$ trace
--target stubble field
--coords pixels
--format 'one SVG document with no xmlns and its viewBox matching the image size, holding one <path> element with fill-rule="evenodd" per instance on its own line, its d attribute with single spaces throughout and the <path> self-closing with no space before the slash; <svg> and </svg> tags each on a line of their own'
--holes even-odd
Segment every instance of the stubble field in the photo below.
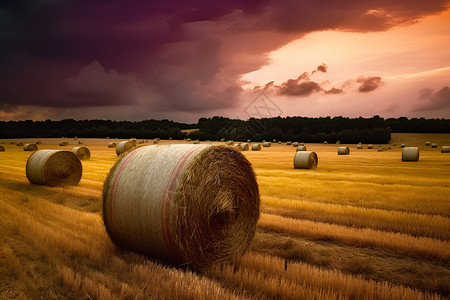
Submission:
<svg viewBox="0 0 450 300">
<path fill-rule="evenodd" d="M 0 299 L 31 298 L 54 299 L 153 299 L 172 298 L 195 299 L 263 299 L 444 299 L 450 297 L 450 154 L 440 153 L 441 145 L 450 145 L 450 134 L 393 134 L 391 144 L 382 152 L 372 149 L 356 149 L 356 145 L 349 145 L 351 153 L 347 156 L 337 156 L 337 145 L 306 144 L 307 150 L 315 151 L 319 159 L 318 169 L 300 170 L 293 168 L 294 147 L 275 144 L 260 151 L 243 152 L 255 168 L 262 201 L 261 214 L 255 238 L 247 254 L 231 263 L 213 267 L 203 273 L 167 266 L 153 259 L 115 247 L 107 236 L 101 217 L 101 191 L 107 174 L 117 158 L 114 148 L 107 148 L 108 139 L 79 139 L 91 152 L 91 159 L 83 162 L 83 174 L 79 185 L 71 187 L 49 187 L 30 184 L 25 175 L 25 165 L 30 154 L 8 140 L 0 140 L 7 151 L 0 153 Z M 400 143 L 421 148 L 419 162 L 402 162 Z M 70 150 L 79 142 L 66 138 L 70 145 L 59 147 L 60 139 L 42 139 L 38 149 L 59 149 Z M 424 146 L 426 141 L 438 143 L 437 149 Z M 160 144 L 183 142 L 161 140 Z M 23 138 L 24 143 L 37 141 Z"/>
</svg>

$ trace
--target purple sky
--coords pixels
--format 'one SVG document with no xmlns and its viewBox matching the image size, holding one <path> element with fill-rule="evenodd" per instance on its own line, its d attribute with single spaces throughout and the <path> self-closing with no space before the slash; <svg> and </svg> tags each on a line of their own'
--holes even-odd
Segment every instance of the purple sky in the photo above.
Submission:
<svg viewBox="0 0 450 300">
<path fill-rule="evenodd" d="M 336 115 L 353 116 L 364 115 L 450 117 L 449 67 L 450 59 L 445 53 L 426 64 L 413 59 L 422 49 L 414 46 L 410 51 L 391 49 L 390 58 L 398 55 L 397 64 L 386 64 L 386 55 L 369 65 L 358 65 L 348 57 L 337 58 L 333 48 L 352 44 L 358 37 L 345 38 L 355 33 L 368 37 L 410 28 L 413 39 L 428 36 L 426 19 L 443 14 L 447 17 L 437 22 L 448 21 L 448 1 L 399 0 L 299 1 L 168 1 L 133 0 L 127 1 L 93 1 L 13 0 L 0 3 L 0 120 L 49 119 L 93 119 L 139 120 L 153 118 L 192 122 L 203 116 L 221 115 L 245 118 L 244 108 L 264 89 L 283 115 L 300 115 L 319 116 Z M 440 78 L 432 86 L 424 79 L 409 96 L 405 91 L 415 84 L 408 75 L 428 72 Z M 309 41 L 321 33 L 344 34 L 344 37 L 318 37 L 317 49 L 303 55 L 297 55 L 312 45 Z M 357 52 L 368 45 L 359 43 L 343 52 L 354 52 L 367 62 L 374 54 Z M 368 97 L 366 103 L 357 104 L 355 97 Z M 443 31 L 441 41 L 450 41 L 448 32 Z M 402 63 L 401 55 L 410 55 L 411 59 Z M 404 68 L 413 61 L 416 70 Z M 449 45 L 440 45 L 448 52 Z M 393 45 L 386 42 L 384 50 Z M 422 26 L 422 33 L 414 26 Z M 318 54 L 323 49 L 331 52 Z M 283 64 L 283 58 L 290 62 Z"/>
</svg>

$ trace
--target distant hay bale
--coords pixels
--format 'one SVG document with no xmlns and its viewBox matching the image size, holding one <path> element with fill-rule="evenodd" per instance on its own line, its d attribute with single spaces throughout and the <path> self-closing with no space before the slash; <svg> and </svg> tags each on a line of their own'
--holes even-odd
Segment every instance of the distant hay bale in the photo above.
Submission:
<svg viewBox="0 0 450 300">
<path fill-rule="evenodd" d="M 275 139 L 274 138 L 272 142 L 274 142 L 274 143 L 278 141 Z"/>
<path fill-rule="evenodd" d="M 393 143 L 392 146 L 397 146 L 397 144 L 395 143 Z"/>
<path fill-rule="evenodd" d="M 154 139 L 153 142 L 153 144 L 158 144 L 160 142 L 156 139 Z"/>
<path fill-rule="evenodd" d="M 65 141 L 61 141 L 59 144 L 59 146 L 67 146 L 68 144 L 69 143 Z"/>
<path fill-rule="evenodd" d="M 28 143 L 29 144 L 25 144 L 24 147 L 24 151 L 34 151 L 38 150 L 38 148 L 36 144 Z"/>
<path fill-rule="evenodd" d="M 127 141 L 123 141 L 118 144 L 117 143 L 116 150 L 116 154 L 119 155 L 120 155 L 130 150 L 135 147 L 136 147 L 136 144 L 131 140 Z"/>
<path fill-rule="evenodd" d="M 252 144 L 252 148 L 251 146 L 252 151 L 260 151 L 261 149 L 261 144 Z"/>
<path fill-rule="evenodd" d="M 229 261 L 244 254 L 248 248 L 255 234 L 259 213 L 260 202 L 258 186 L 253 169 L 245 156 L 232 148 L 223 146 L 178 144 L 178 145 L 146 146 L 138 148 L 119 158 L 111 169 L 104 184 L 103 193 L 103 220 L 108 235 L 117 246 L 135 251 L 175 265 L 187 265 L 197 270 L 204 270 L 214 264 Z"/>
<path fill-rule="evenodd" d="M 381 152 L 385 149 L 381 146 L 378 146 L 377 151 L 379 152 Z"/>
<path fill-rule="evenodd" d="M 428 140 L 426 143 L 425 141 L 425 146 L 430 146 L 431 144 Z"/>
<path fill-rule="evenodd" d="M 193 144 L 200 144 L 200 141 L 198 139 L 194 141 Z"/>
<path fill-rule="evenodd" d="M 340 143 L 340 141 L 336 141 L 336 144 L 339 145 Z"/>
<path fill-rule="evenodd" d="M 90 158 L 90 150 L 86 147 L 75 147 L 72 149 L 72 153 L 73 152 L 78 156 L 80 160 L 89 160 Z"/>
<path fill-rule="evenodd" d="M 358 144 L 357 147 L 357 149 L 363 149 L 363 145 L 362 144 Z"/>
<path fill-rule="evenodd" d="M 369 149 L 373 149 L 373 145 L 372 144 L 368 144 L 367 147 Z"/>
<path fill-rule="evenodd" d="M 431 148 L 437 148 L 437 143 L 432 143 L 431 146 Z"/>
<path fill-rule="evenodd" d="M 300 146 L 304 146 L 305 143 L 304 142 L 300 142 L 299 144 Z"/>
<path fill-rule="evenodd" d="M 240 150 L 243 151 L 248 151 L 249 149 L 249 144 L 245 143 L 240 143 L 239 146 Z"/>
<path fill-rule="evenodd" d="M 2 146 L 0 146 L 0 152 L 4 152 L 5 150 L 6 149 Z"/>
<path fill-rule="evenodd" d="M 26 166 L 26 176 L 31 183 L 42 185 L 54 186 L 73 185 L 77 185 L 81 178 L 82 174 L 82 164 L 76 154 L 70 151 L 56 150 L 40 150 L 35 152 L 28 158 Z"/>
<path fill-rule="evenodd" d="M 418 161 L 419 159 L 419 148 L 417 147 L 405 147 L 402 151 L 402 161 Z"/>
<path fill-rule="evenodd" d="M 441 153 L 450 153 L 450 146 L 442 146 L 441 149 Z"/>
<path fill-rule="evenodd" d="M 307 151 L 306 146 L 298 146 L 296 150 L 297 151 L 306 151 L 306 149 Z"/>
<path fill-rule="evenodd" d="M 286 145 L 292 145 L 292 143 L 293 142 L 290 141 L 286 142 Z"/>
<path fill-rule="evenodd" d="M 279 141 L 278 140 L 278 144 L 281 144 L 283 142 Z"/>
<path fill-rule="evenodd" d="M 225 142 L 225 139 L 223 138 L 220 139 L 221 142 Z"/>
<path fill-rule="evenodd" d="M 187 138 L 186 141 L 190 142 L 191 140 L 191 138 Z"/>
<path fill-rule="evenodd" d="M 328 142 L 326 141 L 324 141 L 324 144 L 328 144 Z"/>
<path fill-rule="evenodd" d="M 248 138 L 246 142 L 248 143 L 251 143 L 251 140 L 249 139 Z"/>
<path fill-rule="evenodd" d="M 271 142 L 264 142 L 263 145 L 263 147 L 271 147 Z"/>
<path fill-rule="evenodd" d="M 401 144 L 400 146 L 401 148 L 405 148 L 405 144 Z"/>
<path fill-rule="evenodd" d="M 292 144 L 293 147 L 298 147 L 299 145 L 299 143 L 297 142 L 295 142 L 293 143 Z"/>
<path fill-rule="evenodd" d="M 234 144 L 234 141 L 230 140 L 226 142 L 226 145 L 230 146 Z"/>
<path fill-rule="evenodd" d="M 114 148 L 118 145 L 114 142 L 110 142 L 109 144 L 108 142 L 108 148 Z"/>
<path fill-rule="evenodd" d="M 297 169 L 313 169 L 317 168 L 318 160 L 317 154 L 315 152 L 309 151 L 297 151 L 294 157 L 294 168 Z"/>
<path fill-rule="evenodd" d="M 350 149 L 347 147 L 338 147 L 338 155 L 349 155 L 350 153 Z"/>
<path fill-rule="evenodd" d="M 16 143 L 16 146 L 23 146 L 24 145 L 23 142 L 20 141 Z"/>
</svg>

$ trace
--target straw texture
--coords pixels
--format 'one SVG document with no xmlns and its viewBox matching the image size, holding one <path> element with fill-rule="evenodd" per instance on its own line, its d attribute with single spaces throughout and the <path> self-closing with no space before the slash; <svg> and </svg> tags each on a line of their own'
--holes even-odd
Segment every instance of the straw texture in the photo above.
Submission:
<svg viewBox="0 0 450 300">
<path fill-rule="evenodd" d="M 28 143 L 29 144 L 25 144 L 24 147 L 24 151 L 34 151 L 38 150 L 38 148 L 36 144 Z"/>
<path fill-rule="evenodd" d="M 130 140 L 128 141 L 123 141 L 118 144 L 117 143 L 116 150 L 116 154 L 119 155 L 120 155 L 130 150 L 136 146 L 137 142 L 134 141 L 136 140 Z"/>
<path fill-rule="evenodd" d="M 78 159 L 85 160 L 89 160 L 90 158 L 90 150 L 86 147 L 75 147 L 71 150 L 80 158 Z"/>
<path fill-rule="evenodd" d="M 35 152 L 28 158 L 26 166 L 26 176 L 31 183 L 52 186 L 75 185 L 80 181 L 82 174 L 82 165 L 78 157 L 72 151 L 52 150 L 40 150 Z"/>
<path fill-rule="evenodd" d="M 252 144 L 252 151 L 260 151 L 261 149 L 261 144 Z"/>
<path fill-rule="evenodd" d="M 347 147 L 338 147 L 338 155 L 349 155 L 350 153 L 350 149 Z"/>
<path fill-rule="evenodd" d="M 209 145 L 177 145 L 149 146 L 140 147 L 121 156 L 112 168 L 104 184 L 103 195 L 103 219 L 108 234 L 116 245 L 142 253 L 176 265 L 188 265 L 195 269 L 202 270 L 217 262 L 228 261 L 243 254 L 247 249 L 254 236 L 259 213 L 260 200 L 258 187 L 253 169 L 247 159 L 239 152 L 229 147 Z"/>
<path fill-rule="evenodd" d="M 418 161 L 419 159 L 419 148 L 417 147 L 404 147 L 402 151 L 402 161 Z"/>
<path fill-rule="evenodd" d="M 294 157 L 294 168 L 297 169 L 313 169 L 317 168 L 318 160 L 317 154 L 315 152 L 309 151 L 297 151 Z"/>
</svg>

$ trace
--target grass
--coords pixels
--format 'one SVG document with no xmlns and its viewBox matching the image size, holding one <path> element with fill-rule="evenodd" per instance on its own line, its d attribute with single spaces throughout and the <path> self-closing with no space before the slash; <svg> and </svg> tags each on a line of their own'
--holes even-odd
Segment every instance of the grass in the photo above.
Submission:
<svg viewBox="0 0 450 300">
<path fill-rule="evenodd" d="M 28 298 L 141 299 L 179 298 L 198 299 L 249 299 L 261 298 L 284 299 L 298 298 L 309 299 L 442 299 L 450 297 L 450 229 L 450 172 L 450 155 L 440 153 L 440 145 L 450 144 L 450 135 L 393 134 L 393 140 L 399 145 L 382 152 L 366 149 L 358 150 L 352 144 L 350 156 L 337 156 L 337 145 L 307 144 L 308 149 L 319 154 L 319 164 L 316 170 L 293 170 L 294 147 L 275 144 L 260 151 L 244 153 L 255 167 L 262 196 L 262 213 L 250 253 L 228 264 L 214 266 L 203 274 L 165 265 L 156 260 L 114 246 L 106 234 L 101 218 L 101 192 L 104 179 L 117 157 L 114 148 L 107 148 L 107 139 L 79 139 L 91 150 L 91 159 L 83 162 L 83 178 L 77 186 L 52 188 L 30 184 L 25 176 L 25 163 L 30 154 L 6 139 L 5 151 L 0 154 L 0 299 Z M 401 150 L 399 146 L 401 142 L 421 148 L 420 161 L 411 163 L 401 162 Z M 69 146 L 59 147 L 60 139 L 43 139 L 39 149 L 59 149 L 70 150 L 79 143 L 68 138 Z M 433 150 L 423 144 L 428 140 L 438 143 L 439 148 Z M 177 141 L 161 141 L 160 145 Z"/>
</svg>

